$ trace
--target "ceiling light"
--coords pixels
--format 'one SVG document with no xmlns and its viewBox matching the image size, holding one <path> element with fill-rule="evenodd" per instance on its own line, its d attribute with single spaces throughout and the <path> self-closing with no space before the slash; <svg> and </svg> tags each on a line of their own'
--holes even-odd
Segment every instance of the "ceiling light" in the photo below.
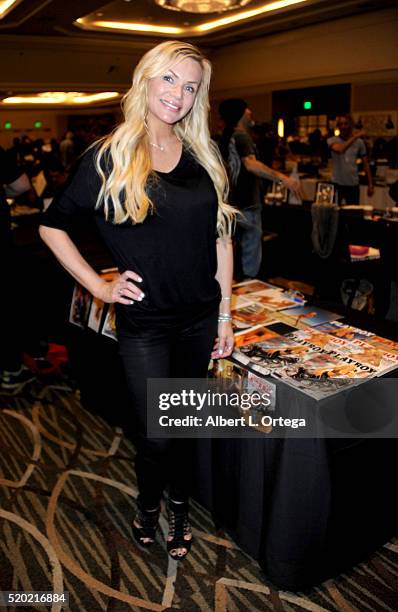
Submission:
<svg viewBox="0 0 398 612">
<path fill-rule="evenodd" d="M 22 0 L 0 0 L 0 19 L 4 17 L 8 12 L 18 4 Z"/>
<path fill-rule="evenodd" d="M 222 18 L 202 23 L 196 26 L 190 27 L 157 26 L 152 24 L 142 23 L 107 21 L 92 21 L 87 17 L 77 19 L 74 23 L 81 28 L 89 30 L 116 30 L 148 33 L 180 35 L 189 35 L 198 36 L 212 30 L 223 27 L 270 12 L 288 8 L 297 4 L 301 4 L 309 0 L 277 0 L 246 11 L 236 11 L 232 15 Z M 230 0 L 197 0 L 198 4 L 209 4 L 212 2 L 222 2 L 226 11 L 225 6 L 230 3 Z M 177 0 L 178 1 L 195 4 L 196 0 Z M 240 1 L 240 7 L 244 3 Z M 160 0 L 155 0 L 160 4 Z M 180 10 L 175 7 L 174 10 Z"/>
<path fill-rule="evenodd" d="M 36 94 L 7 97 L 2 100 L 2 104 L 89 104 L 94 102 L 116 98 L 120 95 L 118 92 L 103 92 L 91 94 L 86 94 L 82 92 L 46 92 Z"/>
<path fill-rule="evenodd" d="M 102 93 L 90 94 L 83 94 L 79 93 L 72 99 L 73 103 L 79 104 L 83 104 L 90 103 L 98 101 L 111 99 L 115 98 L 119 96 L 119 92 L 100 92 Z"/>
<path fill-rule="evenodd" d="M 249 3 L 252 0 L 155 0 L 155 2 L 163 8 L 184 12 L 199 13 L 203 13 L 222 12 L 227 10 L 236 9 Z"/>
<path fill-rule="evenodd" d="M 158 26 L 141 23 L 118 22 L 110 21 L 96 21 L 89 24 L 101 28 L 114 29 L 127 30 L 147 32 L 153 32 L 165 34 L 179 34 L 183 32 L 183 28 L 167 26 Z M 85 25 L 83 21 L 79 19 L 77 22 L 83 25 Z"/>
<path fill-rule="evenodd" d="M 228 17 L 223 18 L 196 26 L 195 30 L 202 32 L 207 31 L 253 17 L 257 16 L 264 13 L 284 8 L 308 1 L 306 0 L 278 0 L 247 11 L 237 13 Z"/>
</svg>

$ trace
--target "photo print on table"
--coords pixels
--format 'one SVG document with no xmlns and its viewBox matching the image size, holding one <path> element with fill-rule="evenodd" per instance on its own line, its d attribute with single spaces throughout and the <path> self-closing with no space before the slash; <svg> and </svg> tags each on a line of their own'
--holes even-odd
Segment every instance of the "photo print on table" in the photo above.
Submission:
<svg viewBox="0 0 398 612">
<path fill-rule="evenodd" d="M 338 321 L 332 321 L 316 326 L 316 331 L 328 334 L 349 341 L 356 339 L 363 340 L 368 340 L 370 337 L 376 335 L 372 332 L 366 331 L 349 325 Z"/>
<path fill-rule="evenodd" d="M 117 341 L 116 327 L 115 312 L 114 305 L 110 303 L 103 326 L 102 330 L 102 334 L 116 341 Z"/>
<path fill-rule="evenodd" d="M 288 198 L 288 192 L 287 188 L 284 184 L 279 181 L 273 181 L 270 187 L 265 196 L 265 202 L 272 204 L 279 204 L 286 203 Z"/>
<path fill-rule="evenodd" d="M 283 311 L 283 317 L 290 317 L 294 325 L 302 323 L 311 327 L 315 327 L 324 323 L 342 318 L 343 316 L 314 306 L 298 306 L 293 308 L 289 308 Z"/>
<path fill-rule="evenodd" d="M 248 344 L 252 344 L 278 335 L 277 333 L 271 330 L 267 327 L 263 325 L 258 325 L 249 329 L 238 332 L 235 335 L 235 347 L 238 348 L 244 346 Z M 276 322 L 271 320 L 269 324 Z"/>
<path fill-rule="evenodd" d="M 251 280 L 245 281 L 232 285 L 232 290 L 233 294 L 238 295 L 246 295 L 252 293 L 261 291 L 267 289 L 272 289 L 276 291 L 278 290 L 282 292 L 283 289 L 260 280 L 255 279 Z"/>
<path fill-rule="evenodd" d="M 297 302 L 293 299 L 285 295 L 283 291 L 278 291 L 273 288 L 271 289 L 267 289 L 250 294 L 250 299 L 256 302 L 261 303 L 267 309 L 272 311 L 276 311 L 285 309 L 295 307 L 297 306 Z"/>
<path fill-rule="evenodd" d="M 265 306 L 257 302 L 247 302 L 247 303 L 237 308 L 231 309 L 233 327 L 238 330 L 252 327 L 255 325 L 264 324 L 274 316 Z"/>
<path fill-rule="evenodd" d="M 331 183 L 321 182 L 317 184 L 316 203 L 334 204 L 335 195 L 335 186 Z"/>
<path fill-rule="evenodd" d="M 87 327 L 98 333 L 100 330 L 101 322 L 105 304 L 100 298 L 93 297 L 87 323 Z"/>
<path fill-rule="evenodd" d="M 69 322 L 81 328 L 85 327 L 89 312 L 92 299 L 92 295 L 82 286 L 78 283 L 75 283 L 72 298 L 69 316 Z"/>
</svg>

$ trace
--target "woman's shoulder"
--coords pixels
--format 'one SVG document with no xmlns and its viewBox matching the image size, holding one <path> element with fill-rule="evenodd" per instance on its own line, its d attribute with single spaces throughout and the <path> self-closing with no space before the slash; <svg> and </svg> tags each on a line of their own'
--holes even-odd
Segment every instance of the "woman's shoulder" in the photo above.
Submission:
<svg viewBox="0 0 398 612">
<path fill-rule="evenodd" d="M 101 146 L 101 142 L 96 142 L 88 147 L 81 155 L 79 159 L 79 164 L 85 167 L 88 171 L 92 170 L 96 170 L 96 165 L 98 156 L 100 152 Z M 109 157 L 106 152 L 101 155 L 101 166 L 105 168 Z"/>
<path fill-rule="evenodd" d="M 71 178 L 75 180 L 91 183 L 94 181 L 96 183 L 99 178 L 100 180 L 100 175 L 98 171 L 98 156 L 101 147 L 101 143 L 96 143 L 89 147 L 80 155 L 70 173 Z M 100 167 L 105 174 L 108 175 L 111 167 L 109 156 L 106 151 L 100 156 Z"/>
</svg>

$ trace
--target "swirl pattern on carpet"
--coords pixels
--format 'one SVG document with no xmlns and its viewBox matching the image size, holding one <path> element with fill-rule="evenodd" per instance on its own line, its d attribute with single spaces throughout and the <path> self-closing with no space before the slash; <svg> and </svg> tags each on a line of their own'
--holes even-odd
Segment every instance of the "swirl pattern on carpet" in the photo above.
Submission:
<svg viewBox="0 0 398 612">
<path fill-rule="evenodd" d="M 388 610 L 396 610 L 398 606 L 398 540 L 388 543 L 368 560 L 337 579 L 328 581 L 305 593 L 290 593 L 275 590 L 266 580 L 258 564 L 247 555 L 223 532 L 216 531 L 209 513 L 193 501 L 191 515 L 196 544 L 183 564 L 178 564 L 167 555 L 165 543 L 167 524 L 163 508 L 157 540 L 150 551 L 141 552 L 132 540 L 130 526 L 135 511 L 136 483 L 134 469 L 134 449 L 121 430 L 111 428 L 106 422 L 82 409 L 78 393 L 64 384 L 44 386 L 36 383 L 20 397 L 1 396 L 0 429 L 2 452 L 0 458 L 0 590 L 69 591 L 69 610 L 75 612 L 141 610 L 167 610 L 232 612 L 244 610 Z M 39 606 L 25 609 L 49 610 Z M 61 610 L 55 604 L 51 610 Z"/>
</svg>

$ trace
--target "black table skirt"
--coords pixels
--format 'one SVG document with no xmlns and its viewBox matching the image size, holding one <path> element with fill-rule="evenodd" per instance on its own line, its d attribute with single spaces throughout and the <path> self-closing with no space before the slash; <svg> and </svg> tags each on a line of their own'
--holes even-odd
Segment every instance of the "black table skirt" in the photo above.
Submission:
<svg viewBox="0 0 398 612">
<path fill-rule="evenodd" d="M 394 535 L 398 520 L 398 506 L 394 490 L 397 443 L 395 439 L 373 440 L 260 439 L 210 439 L 197 441 L 196 456 L 195 498 L 213 513 L 216 523 L 224 528 L 243 550 L 259 561 L 266 577 L 279 588 L 296 591 L 318 583 L 359 562 Z"/>
</svg>

